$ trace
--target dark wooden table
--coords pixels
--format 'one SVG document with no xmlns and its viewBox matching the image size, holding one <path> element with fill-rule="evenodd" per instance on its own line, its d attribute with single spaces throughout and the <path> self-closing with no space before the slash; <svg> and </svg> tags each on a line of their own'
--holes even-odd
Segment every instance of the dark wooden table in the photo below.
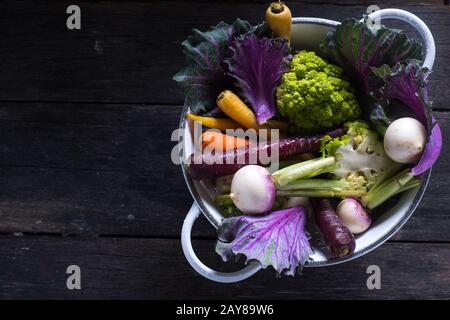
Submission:
<svg viewBox="0 0 450 320">
<path fill-rule="evenodd" d="M 185 63 L 179 45 L 194 26 L 203 29 L 222 20 L 230 22 L 239 16 L 255 23 L 261 19 L 267 1 L 164 1 L 154 2 L 104 1 L 96 2 L 76 1 L 82 12 L 81 30 L 70 31 L 66 27 L 68 1 L 0 1 L 0 298 L 55 298 L 59 299 L 94 298 L 170 298 L 175 299 L 208 298 L 273 298 L 277 299 L 346 298 L 450 298 L 450 183 L 448 179 L 450 143 L 450 8 L 447 1 L 376 1 L 382 8 L 399 7 L 415 13 L 427 23 L 436 38 L 437 58 L 431 84 L 435 114 L 441 124 L 445 140 L 441 159 L 433 169 L 432 179 L 423 201 L 411 219 L 392 240 L 371 253 L 355 261 L 334 267 L 305 270 L 303 275 L 292 278 L 276 279 L 272 270 L 259 273 L 250 280 L 238 284 L 222 285 L 207 281 L 193 271 L 182 254 L 179 237 L 183 219 L 192 202 L 179 167 L 171 164 L 170 155 L 174 142 L 170 142 L 171 133 L 177 126 L 184 96 L 170 77 Z M 295 15 L 314 16 L 339 20 L 346 17 L 360 17 L 366 10 L 369 1 L 353 0 L 311 0 L 288 3 Z M 229 270 L 214 253 L 215 231 L 203 219 L 196 225 L 194 245 L 201 259 L 218 268 Z M 366 268 L 373 263 L 381 267 L 381 290 L 368 290 Z M 81 269 L 81 290 L 67 290 L 66 284 L 68 265 L 78 265 Z"/>
</svg>

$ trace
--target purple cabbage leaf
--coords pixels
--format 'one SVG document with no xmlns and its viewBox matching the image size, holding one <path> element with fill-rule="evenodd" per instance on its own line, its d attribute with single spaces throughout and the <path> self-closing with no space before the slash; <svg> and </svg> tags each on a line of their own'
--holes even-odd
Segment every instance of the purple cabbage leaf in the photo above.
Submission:
<svg viewBox="0 0 450 320">
<path fill-rule="evenodd" d="M 393 66 L 398 63 L 408 62 L 411 59 L 421 60 L 423 58 L 422 45 L 415 40 L 408 38 L 406 34 L 398 30 L 387 28 L 383 26 L 373 27 L 368 27 L 367 18 L 363 21 L 359 21 L 355 19 L 347 19 L 337 26 L 335 31 L 328 33 L 327 38 L 320 47 L 325 56 L 342 67 L 347 75 L 352 79 L 354 83 L 360 86 L 363 91 L 367 93 L 382 86 L 382 80 L 372 73 L 372 67 L 379 67 L 383 65 Z"/>
<path fill-rule="evenodd" d="M 411 109 L 416 117 L 427 129 L 429 135 L 427 144 L 421 158 L 418 163 L 412 170 L 412 175 L 418 175 L 428 170 L 435 163 L 439 156 L 442 148 L 442 135 L 440 127 L 436 120 L 433 116 L 431 110 L 432 103 L 429 99 L 428 88 L 428 78 L 430 70 L 421 67 L 418 61 L 412 61 L 408 65 L 396 64 L 392 69 L 384 65 L 381 70 L 374 69 L 374 73 L 378 75 L 384 80 L 385 84 L 380 90 L 382 96 L 387 99 L 400 101 L 404 105 Z"/>
<path fill-rule="evenodd" d="M 179 85 L 185 89 L 186 98 L 185 102 L 192 112 L 199 113 L 213 109 L 216 105 L 216 99 L 220 92 L 233 87 L 233 79 L 228 73 L 228 67 L 223 60 L 231 55 L 229 48 L 237 36 L 250 32 L 256 31 L 256 27 L 252 26 L 246 21 L 237 19 L 232 25 L 222 22 L 212 27 L 205 33 L 193 28 L 192 34 L 182 43 L 183 52 L 187 59 L 188 66 L 178 72 L 173 78 Z"/>
<path fill-rule="evenodd" d="M 299 206 L 278 211 L 265 215 L 243 216 L 225 218 L 222 224 L 218 231 L 219 237 L 216 247 L 216 251 L 225 262 L 241 254 L 246 256 L 247 260 L 258 260 L 264 269 L 270 265 L 276 270 L 278 274 L 295 275 L 298 267 L 302 267 L 309 258 L 312 252 L 309 242 L 309 238 L 305 230 L 307 215 L 304 207 Z"/>
<path fill-rule="evenodd" d="M 232 57 L 226 60 L 229 66 L 230 74 L 236 81 L 236 85 L 241 89 L 241 94 L 246 100 L 252 108 L 255 113 L 258 123 L 262 124 L 271 118 L 276 115 L 275 90 L 281 78 L 282 74 L 288 70 L 289 47 L 286 40 L 278 38 L 270 38 L 264 37 L 260 38 L 254 34 L 248 34 L 238 38 L 231 49 L 233 53 Z"/>
</svg>

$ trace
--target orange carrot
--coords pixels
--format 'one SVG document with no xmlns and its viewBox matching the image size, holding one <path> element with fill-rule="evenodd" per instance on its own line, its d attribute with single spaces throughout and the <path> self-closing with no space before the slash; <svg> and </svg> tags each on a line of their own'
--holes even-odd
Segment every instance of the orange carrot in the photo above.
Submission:
<svg viewBox="0 0 450 320">
<path fill-rule="evenodd" d="M 247 146 L 254 143 L 247 139 L 239 137 L 223 134 L 213 130 L 209 130 L 202 133 L 201 142 L 202 140 L 202 150 L 207 146 L 210 148 L 214 148 L 214 150 L 221 152 Z"/>
</svg>

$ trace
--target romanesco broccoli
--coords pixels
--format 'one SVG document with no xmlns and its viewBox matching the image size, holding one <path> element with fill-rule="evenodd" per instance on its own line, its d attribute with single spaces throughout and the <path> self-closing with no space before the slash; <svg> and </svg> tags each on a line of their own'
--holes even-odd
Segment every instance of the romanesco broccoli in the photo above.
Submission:
<svg viewBox="0 0 450 320">
<path fill-rule="evenodd" d="M 311 132 L 318 131 L 340 125 L 347 121 L 352 121 L 357 119 L 362 113 L 353 89 L 349 82 L 343 79 L 343 70 L 338 66 L 329 63 L 315 54 L 314 52 L 302 51 L 294 56 L 290 64 L 290 70 L 282 76 L 282 80 L 276 91 L 277 105 L 280 114 L 288 118 L 295 131 L 302 132 Z"/>
</svg>

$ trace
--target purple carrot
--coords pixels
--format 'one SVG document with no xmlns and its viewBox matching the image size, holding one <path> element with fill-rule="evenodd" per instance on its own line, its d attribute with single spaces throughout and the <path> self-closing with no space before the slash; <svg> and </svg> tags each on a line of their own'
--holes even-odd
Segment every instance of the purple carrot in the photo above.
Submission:
<svg viewBox="0 0 450 320">
<path fill-rule="evenodd" d="M 329 200 L 324 198 L 309 198 L 313 208 L 317 225 L 323 235 L 326 244 L 334 256 L 339 257 L 343 257 L 352 254 L 355 249 L 355 240 L 353 235 L 338 217 Z"/>
<path fill-rule="evenodd" d="M 273 141 L 261 142 L 257 144 L 253 144 L 245 147 L 221 152 L 194 154 L 191 156 L 188 170 L 191 177 L 195 179 L 211 178 L 233 174 L 241 168 L 249 164 L 266 165 L 259 162 L 261 160 L 259 156 L 261 154 L 270 158 L 273 150 L 278 149 L 279 155 L 279 161 L 289 160 L 295 155 L 311 152 L 315 152 L 319 150 L 323 136 L 328 135 L 332 137 L 337 137 L 345 134 L 345 129 L 339 128 L 327 132 L 323 134 L 319 134 L 305 137 L 296 137 L 284 138 L 277 141 Z"/>
</svg>

